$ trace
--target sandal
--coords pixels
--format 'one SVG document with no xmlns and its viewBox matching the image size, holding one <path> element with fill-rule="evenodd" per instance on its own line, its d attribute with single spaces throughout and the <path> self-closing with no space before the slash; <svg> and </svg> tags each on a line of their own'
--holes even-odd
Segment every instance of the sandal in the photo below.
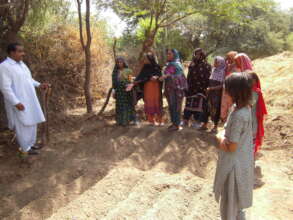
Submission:
<svg viewBox="0 0 293 220">
<path fill-rule="evenodd" d="M 197 129 L 200 131 L 207 131 L 209 129 L 207 127 L 201 126 L 201 127 Z"/>
<path fill-rule="evenodd" d="M 173 125 L 167 129 L 170 131 L 178 131 L 179 129 L 179 127 L 174 125 Z"/>
<path fill-rule="evenodd" d="M 43 148 L 43 146 L 38 144 L 36 144 L 30 148 L 34 150 L 39 150 Z"/>
<path fill-rule="evenodd" d="M 215 127 L 211 130 L 211 133 L 216 133 L 214 134 L 218 133 L 218 129 L 219 128 Z"/>
</svg>

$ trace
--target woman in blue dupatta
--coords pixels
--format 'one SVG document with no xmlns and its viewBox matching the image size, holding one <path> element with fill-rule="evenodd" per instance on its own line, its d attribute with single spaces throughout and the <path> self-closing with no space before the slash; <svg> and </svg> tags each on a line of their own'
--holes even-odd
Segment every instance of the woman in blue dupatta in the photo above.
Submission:
<svg viewBox="0 0 293 220">
<path fill-rule="evenodd" d="M 180 61 L 180 57 L 178 51 L 175 49 L 168 49 L 167 52 L 167 63 L 165 67 L 164 74 L 160 79 L 165 82 L 165 86 L 164 93 L 167 99 L 169 107 L 169 111 L 171 119 L 172 125 L 168 129 L 171 131 L 175 131 L 180 130 L 182 104 L 186 89 L 187 89 L 187 81 L 184 72 L 183 67 Z"/>
</svg>

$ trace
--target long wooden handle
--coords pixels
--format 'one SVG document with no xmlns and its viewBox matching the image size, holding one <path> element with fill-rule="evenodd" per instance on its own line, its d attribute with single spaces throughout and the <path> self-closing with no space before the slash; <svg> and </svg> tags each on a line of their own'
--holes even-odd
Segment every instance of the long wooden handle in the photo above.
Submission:
<svg viewBox="0 0 293 220">
<path fill-rule="evenodd" d="M 46 112 L 46 133 L 47 143 L 51 142 L 50 141 L 50 137 L 49 124 L 49 102 L 52 90 L 50 87 L 49 87 L 46 92 L 46 100 L 45 104 Z"/>
<path fill-rule="evenodd" d="M 51 88 L 49 88 L 44 91 L 43 90 L 41 95 L 42 97 L 42 106 L 43 110 L 46 120 L 46 121 L 42 126 L 42 143 L 44 146 L 48 144 L 49 142 L 50 137 L 49 128 L 49 98 L 51 94 Z"/>
<path fill-rule="evenodd" d="M 110 88 L 108 92 L 106 100 L 103 106 L 100 111 L 99 110 L 98 116 L 102 114 L 103 114 L 103 113 L 107 106 L 111 97 L 111 96 L 113 89 L 114 88 Z"/>
</svg>

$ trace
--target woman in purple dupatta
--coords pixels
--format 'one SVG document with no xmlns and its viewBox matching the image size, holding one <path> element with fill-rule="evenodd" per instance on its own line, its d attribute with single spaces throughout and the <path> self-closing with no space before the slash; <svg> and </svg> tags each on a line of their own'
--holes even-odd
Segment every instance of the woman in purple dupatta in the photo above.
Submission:
<svg viewBox="0 0 293 220">
<path fill-rule="evenodd" d="M 209 86 L 207 90 L 208 94 L 208 112 L 210 117 L 214 124 L 214 129 L 213 127 L 212 132 L 217 132 L 218 124 L 220 119 L 221 111 L 221 103 L 223 87 L 224 82 L 225 78 L 226 62 L 224 58 L 220 56 L 217 56 L 214 61 L 214 67 L 211 75 L 209 81 Z"/>
</svg>

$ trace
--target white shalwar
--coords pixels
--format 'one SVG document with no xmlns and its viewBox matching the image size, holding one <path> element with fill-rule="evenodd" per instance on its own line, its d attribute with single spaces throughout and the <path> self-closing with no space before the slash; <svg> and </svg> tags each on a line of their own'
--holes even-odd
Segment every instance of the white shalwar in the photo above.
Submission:
<svg viewBox="0 0 293 220">
<path fill-rule="evenodd" d="M 40 105 L 36 92 L 35 87 L 37 87 L 41 84 L 32 78 L 31 73 L 29 69 L 22 61 L 18 62 L 8 57 L 5 61 L 0 64 L 0 89 L 3 94 L 5 101 L 5 105 L 8 121 L 8 127 L 16 132 L 17 140 L 23 152 L 26 152 L 30 150 L 32 146 L 34 146 L 36 142 L 37 132 L 37 124 L 44 122 L 45 118 Z M 25 111 L 20 111 L 14 106 L 20 103 L 23 104 L 25 108 Z"/>
</svg>

